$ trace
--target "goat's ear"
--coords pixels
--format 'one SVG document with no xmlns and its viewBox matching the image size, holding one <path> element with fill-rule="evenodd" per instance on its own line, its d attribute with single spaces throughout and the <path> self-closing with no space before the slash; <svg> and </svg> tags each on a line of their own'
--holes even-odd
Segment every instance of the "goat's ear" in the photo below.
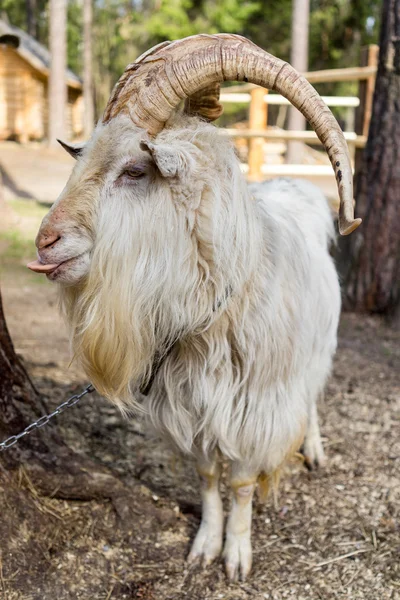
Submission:
<svg viewBox="0 0 400 600">
<path fill-rule="evenodd" d="M 163 177 L 168 178 L 186 174 L 188 170 L 188 158 L 185 152 L 174 145 L 160 144 L 155 144 L 145 139 L 141 141 L 140 147 L 144 151 L 150 153 L 160 173 Z"/>
<path fill-rule="evenodd" d="M 72 144 L 68 144 L 59 139 L 57 139 L 58 143 L 75 159 L 76 159 L 80 156 L 82 152 L 84 147 L 84 143 Z"/>
</svg>

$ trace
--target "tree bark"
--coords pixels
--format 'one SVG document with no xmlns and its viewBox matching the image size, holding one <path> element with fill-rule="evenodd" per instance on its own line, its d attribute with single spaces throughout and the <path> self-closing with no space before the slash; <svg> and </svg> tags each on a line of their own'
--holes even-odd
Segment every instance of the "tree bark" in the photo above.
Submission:
<svg viewBox="0 0 400 600">
<path fill-rule="evenodd" d="M 15 353 L 5 320 L 0 295 L 0 433 L 1 439 L 18 433 L 28 424 L 30 419 L 35 420 L 45 413 L 45 407 L 40 401 L 38 394 L 18 357 Z M 8 466 L 14 467 L 21 455 L 23 444 L 9 453 L 5 452 L 3 456 Z M 36 438 L 36 451 L 41 451 L 41 445 Z"/>
<path fill-rule="evenodd" d="M 84 63 L 83 82 L 84 104 L 84 134 L 86 138 L 89 138 L 92 133 L 94 124 L 94 110 L 93 87 L 92 51 L 92 0 L 84 0 L 83 12 L 84 30 Z"/>
<path fill-rule="evenodd" d="M 57 138 L 65 140 L 66 134 L 67 89 L 66 84 L 66 11 L 67 7 L 66 0 L 50 0 L 49 44 L 51 57 L 48 97 L 49 108 L 48 143 L 50 147 L 57 147 Z"/>
<path fill-rule="evenodd" d="M 29 34 L 37 39 L 38 38 L 37 19 L 37 0 L 26 0 L 27 22 L 27 30 Z"/>
<path fill-rule="evenodd" d="M 290 62 L 293 67 L 301 72 L 307 71 L 308 67 L 309 15 L 309 0 L 292 0 L 292 19 L 291 42 L 291 53 Z M 292 141 L 287 143 L 287 149 L 286 162 L 289 164 L 297 164 L 301 162 L 304 146 L 303 142 Z M 288 130 L 297 131 L 305 130 L 306 121 L 302 114 L 293 106 L 289 108 Z"/>
<path fill-rule="evenodd" d="M 379 61 L 368 140 L 364 153 L 361 169 L 356 178 L 356 198 L 357 216 L 363 217 L 363 224 L 348 240 L 342 247 L 342 254 L 348 258 L 348 271 L 344 275 L 344 304 L 346 308 L 361 312 L 380 313 L 390 316 L 398 311 L 400 302 L 400 101 L 400 0 L 384 0 L 382 18 Z"/>
<path fill-rule="evenodd" d="M 43 494 L 50 494 L 57 497 L 78 499 L 111 498 L 121 515 L 128 510 L 129 503 L 122 500 L 129 495 L 124 485 L 114 476 L 110 470 L 71 450 L 59 437 L 53 425 L 49 424 L 25 437 L 12 447 L 0 454 L 0 472 L 9 474 L 23 466 L 28 473 L 34 484 Z M 6 325 L 0 293 L 0 441 L 20 432 L 28 425 L 47 412 L 46 408 L 15 351 Z"/>
</svg>

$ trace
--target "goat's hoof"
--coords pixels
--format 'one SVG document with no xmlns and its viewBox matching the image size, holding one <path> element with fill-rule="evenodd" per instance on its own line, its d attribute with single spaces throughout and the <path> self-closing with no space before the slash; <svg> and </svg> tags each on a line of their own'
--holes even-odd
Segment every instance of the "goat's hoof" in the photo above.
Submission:
<svg viewBox="0 0 400 600">
<path fill-rule="evenodd" d="M 249 534 L 236 535 L 228 534 L 226 540 L 224 550 L 225 567 L 227 576 L 231 582 L 235 582 L 239 580 L 245 581 L 251 570 L 252 562 L 252 554 L 251 543 Z"/>
<path fill-rule="evenodd" d="M 306 467 L 309 471 L 313 471 L 317 469 L 324 468 L 326 465 L 326 458 L 324 453 L 322 449 L 322 452 L 318 453 L 302 451 L 304 459 L 304 463 Z"/>
<path fill-rule="evenodd" d="M 312 471 L 316 469 L 325 467 L 327 462 L 326 458 L 320 438 L 314 438 L 306 439 L 303 446 L 300 451 L 304 458 L 304 463 L 308 470 Z"/>
<path fill-rule="evenodd" d="M 310 455 L 303 454 L 304 459 L 304 463 L 309 472 L 325 467 L 326 465 L 326 460 L 325 456 L 317 458 L 313 457 L 308 456 Z"/>
<path fill-rule="evenodd" d="M 209 528 L 201 525 L 198 531 L 187 559 L 188 564 L 201 563 L 204 568 L 211 564 L 214 559 L 220 555 L 222 547 L 222 536 L 223 532 L 218 530 L 213 531 Z"/>
</svg>

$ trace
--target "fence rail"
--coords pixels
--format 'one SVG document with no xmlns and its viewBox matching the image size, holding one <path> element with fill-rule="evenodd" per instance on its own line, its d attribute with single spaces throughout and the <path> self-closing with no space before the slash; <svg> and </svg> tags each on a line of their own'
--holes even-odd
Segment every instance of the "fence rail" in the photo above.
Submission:
<svg viewBox="0 0 400 600">
<path fill-rule="evenodd" d="M 284 173 L 288 175 L 302 173 L 320 175 L 330 173 L 334 176 L 333 171 L 329 165 L 277 165 L 264 164 L 264 145 L 266 141 L 275 142 L 286 142 L 297 141 L 314 145 L 321 145 L 320 141 L 313 131 L 290 131 L 267 126 L 269 106 L 285 107 L 291 103 L 280 94 L 271 94 L 266 90 L 256 85 L 249 83 L 222 88 L 220 99 L 222 103 L 241 103 L 249 105 L 249 126 L 245 128 L 233 128 L 221 130 L 221 135 L 248 141 L 248 165 L 242 165 L 250 180 L 258 180 L 265 177 Z M 356 158 L 358 154 L 366 145 L 377 68 L 378 46 L 369 46 L 363 50 L 361 58 L 362 65 L 358 67 L 314 71 L 303 73 L 307 80 L 313 84 L 330 82 L 359 81 L 359 96 L 322 96 L 327 106 L 346 108 L 350 117 L 350 128 L 354 127 L 355 131 L 344 131 L 344 136 L 349 145 L 352 156 Z"/>
<path fill-rule="evenodd" d="M 324 101 L 328 106 L 335 107 L 343 107 L 354 108 L 358 107 L 360 103 L 360 98 L 353 96 L 321 96 Z M 226 93 L 220 93 L 220 101 L 223 103 L 241 103 L 245 104 L 251 102 L 252 97 L 250 93 L 238 93 L 234 94 Z M 290 105 L 290 101 L 278 94 L 265 94 L 263 100 L 268 105 L 277 105 L 279 106 Z"/>
<path fill-rule="evenodd" d="M 220 131 L 221 135 L 234 138 L 244 138 L 248 139 L 255 138 L 259 138 L 268 139 L 276 141 L 299 141 L 306 142 L 317 145 L 322 145 L 322 143 L 313 131 L 292 131 L 272 129 L 259 130 L 251 129 L 240 130 L 228 128 Z M 364 148 L 367 140 L 367 136 L 358 135 L 353 132 L 343 132 L 346 141 L 358 148 Z"/>
<path fill-rule="evenodd" d="M 377 66 L 371 66 L 352 67 L 346 68 L 321 70 L 317 71 L 311 71 L 303 73 L 303 76 L 312 84 L 348 81 L 364 81 L 376 76 L 377 70 Z M 249 92 L 258 86 L 255 84 L 248 84 L 250 83 L 224 87 L 222 89 L 222 93 L 230 94 L 243 93 Z"/>
</svg>

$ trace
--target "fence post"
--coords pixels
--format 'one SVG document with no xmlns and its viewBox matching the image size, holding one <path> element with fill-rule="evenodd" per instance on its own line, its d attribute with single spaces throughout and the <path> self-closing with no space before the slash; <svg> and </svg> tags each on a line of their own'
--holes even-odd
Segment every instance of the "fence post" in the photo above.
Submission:
<svg viewBox="0 0 400 600">
<path fill-rule="evenodd" d="M 257 87 L 251 90 L 251 99 L 249 113 L 249 130 L 264 130 L 267 126 L 267 105 L 264 101 L 264 96 L 269 91 L 261 87 Z M 248 164 L 249 168 L 248 173 L 248 179 L 252 181 L 260 181 L 262 178 L 262 173 L 261 169 L 264 161 L 264 156 L 263 149 L 265 141 L 263 138 L 251 138 L 249 144 Z"/>
<path fill-rule="evenodd" d="M 358 92 L 360 103 L 355 116 L 355 131 L 357 135 L 363 135 L 368 136 L 369 126 L 372 112 L 373 96 L 374 92 L 376 75 L 371 75 L 368 79 L 359 81 L 359 90 Z M 368 66 L 377 66 L 379 55 L 379 45 L 370 45 L 361 49 L 360 64 L 361 67 Z M 363 152 L 363 149 L 357 148 L 355 154 L 355 171 L 358 171 Z"/>
</svg>

